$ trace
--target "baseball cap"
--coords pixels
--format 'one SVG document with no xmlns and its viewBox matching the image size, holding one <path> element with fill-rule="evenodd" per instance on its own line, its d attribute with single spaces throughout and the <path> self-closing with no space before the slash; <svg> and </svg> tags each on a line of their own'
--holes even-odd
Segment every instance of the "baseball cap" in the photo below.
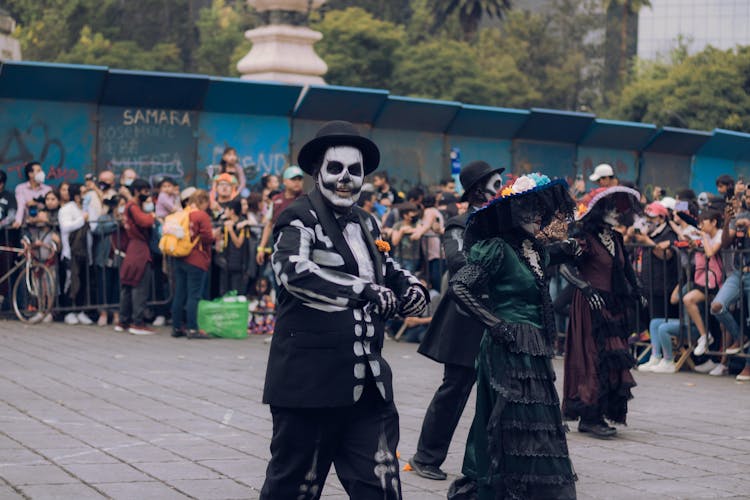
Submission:
<svg viewBox="0 0 750 500">
<path fill-rule="evenodd" d="M 668 217 L 669 215 L 667 208 L 660 202 L 656 201 L 657 202 L 653 202 L 646 206 L 645 211 L 646 215 L 650 217 L 661 216 Z"/>
<path fill-rule="evenodd" d="M 230 174 L 226 173 L 221 173 L 216 179 L 216 183 L 224 182 L 228 183 L 232 185 L 236 185 L 237 184 L 237 180 L 235 177 Z"/>
<path fill-rule="evenodd" d="M 196 191 L 197 190 L 196 188 L 191 186 L 186 188 L 181 191 L 180 196 L 181 201 L 185 201 L 191 197 Z"/>
<path fill-rule="evenodd" d="M 596 181 L 603 177 L 614 177 L 614 171 L 611 165 L 604 163 L 597 165 L 593 173 L 589 178 L 590 180 L 595 182 Z"/>
<path fill-rule="evenodd" d="M 301 168 L 295 165 L 291 165 L 284 171 L 283 176 L 283 180 L 292 179 L 298 177 L 304 177 L 304 173 Z"/>
</svg>

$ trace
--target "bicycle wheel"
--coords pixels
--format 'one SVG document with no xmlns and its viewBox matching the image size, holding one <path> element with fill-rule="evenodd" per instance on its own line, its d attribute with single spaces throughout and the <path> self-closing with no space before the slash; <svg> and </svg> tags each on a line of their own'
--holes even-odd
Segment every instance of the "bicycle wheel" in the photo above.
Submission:
<svg viewBox="0 0 750 500">
<path fill-rule="evenodd" d="M 55 303 L 56 285 L 52 272 L 45 266 L 41 264 L 32 264 L 28 270 L 20 273 L 14 284 L 12 292 L 13 307 L 16 315 L 21 321 L 28 323 L 36 323 L 41 321 L 51 310 Z"/>
</svg>

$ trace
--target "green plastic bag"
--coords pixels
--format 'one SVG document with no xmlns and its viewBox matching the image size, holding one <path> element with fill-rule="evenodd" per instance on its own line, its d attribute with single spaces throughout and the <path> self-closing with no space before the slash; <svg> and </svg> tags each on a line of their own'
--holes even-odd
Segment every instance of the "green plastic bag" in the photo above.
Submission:
<svg viewBox="0 0 750 500">
<path fill-rule="evenodd" d="M 200 300 L 198 306 L 198 328 L 217 337 L 240 339 L 247 338 L 248 312 L 248 304 L 245 296 L 237 296 L 236 292 L 232 291 L 222 297 L 210 301 Z"/>
</svg>

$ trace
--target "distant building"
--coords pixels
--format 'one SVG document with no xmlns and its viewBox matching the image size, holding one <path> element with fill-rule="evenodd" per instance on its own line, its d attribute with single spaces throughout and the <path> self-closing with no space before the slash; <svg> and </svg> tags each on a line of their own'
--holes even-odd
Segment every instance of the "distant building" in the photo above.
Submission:
<svg viewBox="0 0 750 500">
<path fill-rule="evenodd" d="M 18 40 L 12 37 L 12 34 L 15 29 L 15 21 L 8 12 L 0 8 L 0 61 L 7 60 L 21 60 L 21 53 L 20 44 Z"/>
<path fill-rule="evenodd" d="M 645 7 L 640 10 L 639 17 L 637 55 L 643 59 L 653 60 L 661 56 L 667 56 L 677 45 L 678 37 L 682 36 L 690 53 L 699 52 L 709 45 L 722 49 L 729 49 L 739 45 L 750 45 L 750 0 L 651 0 L 652 7 Z"/>
</svg>

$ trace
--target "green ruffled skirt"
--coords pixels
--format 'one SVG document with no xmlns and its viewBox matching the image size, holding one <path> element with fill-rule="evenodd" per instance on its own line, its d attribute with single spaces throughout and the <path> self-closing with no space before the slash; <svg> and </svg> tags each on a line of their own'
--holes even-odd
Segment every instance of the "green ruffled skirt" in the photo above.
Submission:
<svg viewBox="0 0 750 500">
<path fill-rule="evenodd" d="M 554 384 L 555 376 L 551 361 L 553 353 L 539 329 L 530 324 L 517 323 L 512 326 L 512 340 L 495 338 L 485 332 L 477 360 L 478 375 L 476 409 L 466 448 L 463 471 L 470 485 L 453 484 L 452 490 L 454 499 L 475 498 L 482 500 L 513 499 L 570 499 L 576 497 L 574 483 L 576 479 L 569 457 L 558 397 Z"/>
</svg>

